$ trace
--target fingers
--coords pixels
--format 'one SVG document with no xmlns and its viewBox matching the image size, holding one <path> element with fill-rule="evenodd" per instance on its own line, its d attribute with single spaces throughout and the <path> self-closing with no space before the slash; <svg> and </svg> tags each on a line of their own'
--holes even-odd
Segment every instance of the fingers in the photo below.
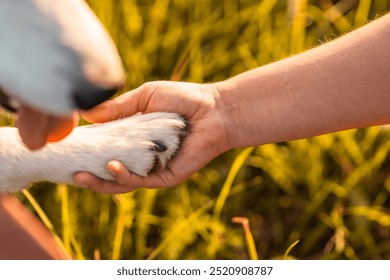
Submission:
<svg viewBox="0 0 390 280">
<path fill-rule="evenodd" d="M 92 123 L 101 123 L 109 121 L 114 119 L 118 119 L 120 114 L 117 108 L 116 103 L 116 99 L 114 99 L 105 102 L 88 111 L 81 112 L 82 117 L 86 120 Z"/>
<path fill-rule="evenodd" d="M 180 182 L 176 180 L 169 180 L 169 171 L 165 170 L 151 174 L 146 177 L 142 177 L 128 171 L 124 165 L 118 161 L 111 161 L 106 165 L 107 171 L 111 173 L 115 181 L 102 180 L 87 172 L 77 172 L 74 176 L 74 180 L 75 184 L 98 193 L 111 194 L 124 193 L 133 191 L 141 187 L 148 188 L 163 188 L 170 187 Z"/>
<path fill-rule="evenodd" d="M 97 106 L 91 110 L 80 113 L 87 121 L 95 123 L 101 123 L 133 115 L 144 110 L 140 107 L 143 89 L 140 87 L 121 95 L 115 99 L 109 100 Z"/>
<path fill-rule="evenodd" d="M 131 182 L 131 188 L 136 188 L 143 185 L 143 178 L 133 173 L 130 173 L 126 167 L 120 162 L 115 160 L 113 160 L 108 163 L 106 167 L 108 172 L 113 176 L 117 184 L 124 186 Z"/>
<path fill-rule="evenodd" d="M 89 189 L 95 192 L 100 193 L 112 194 L 117 193 L 124 193 L 132 191 L 138 188 L 143 185 L 143 178 L 135 174 L 129 172 L 124 165 L 117 161 L 110 161 L 106 167 L 108 172 L 113 176 L 115 181 L 102 180 L 87 172 L 79 172 L 74 175 L 74 180 L 76 184 Z M 127 184 L 131 181 L 131 185 Z"/>
<path fill-rule="evenodd" d="M 214 97 L 210 89 L 212 88 L 197 84 L 182 82 L 184 83 L 165 81 L 148 82 L 133 90 L 121 95 L 114 99 L 105 102 L 97 106 L 93 109 L 82 113 L 82 115 L 87 121 L 95 123 L 101 123 L 130 116 L 139 113 L 143 113 L 159 111 L 174 112 L 185 116 L 189 119 L 197 113 L 204 114 L 204 112 L 209 110 L 210 106 L 204 106 L 204 110 L 199 109 L 201 104 L 213 104 Z"/>
<path fill-rule="evenodd" d="M 116 194 L 129 192 L 133 191 L 139 187 L 132 187 L 126 186 L 126 187 L 117 183 L 113 181 L 103 180 L 98 178 L 87 172 L 79 172 L 74 175 L 74 180 L 77 185 L 87 188 L 97 193 L 112 194 Z"/>
</svg>

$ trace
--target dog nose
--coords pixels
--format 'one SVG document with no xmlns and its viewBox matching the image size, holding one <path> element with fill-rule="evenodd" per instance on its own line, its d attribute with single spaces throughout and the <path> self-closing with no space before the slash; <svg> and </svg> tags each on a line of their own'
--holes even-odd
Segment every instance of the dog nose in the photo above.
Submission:
<svg viewBox="0 0 390 280">
<path fill-rule="evenodd" d="M 107 89 L 100 88 L 84 89 L 75 91 L 73 95 L 74 101 L 77 107 L 78 108 L 82 110 L 88 110 L 98 105 L 106 100 L 115 94 L 119 89 L 119 87 L 116 87 Z"/>
</svg>

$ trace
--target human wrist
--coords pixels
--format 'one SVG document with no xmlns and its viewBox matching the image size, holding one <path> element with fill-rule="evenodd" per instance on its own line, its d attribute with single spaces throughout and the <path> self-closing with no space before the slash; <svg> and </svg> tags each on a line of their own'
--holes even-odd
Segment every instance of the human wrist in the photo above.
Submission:
<svg viewBox="0 0 390 280">
<path fill-rule="evenodd" d="M 274 129 L 276 123 L 281 122 L 283 115 L 283 110 L 279 110 L 278 104 L 284 104 L 281 99 L 284 85 L 279 84 L 280 78 L 275 72 L 275 65 L 269 65 L 264 67 L 260 67 L 240 74 L 217 84 L 220 92 L 221 113 L 227 124 L 231 148 L 254 146 L 268 143 L 275 142 L 279 139 L 279 129 Z"/>
<path fill-rule="evenodd" d="M 238 94 L 238 90 L 237 85 L 234 80 L 230 79 L 223 81 L 212 84 L 214 88 L 215 106 L 225 131 L 225 137 L 223 146 L 225 150 L 229 150 L 235 148 L 240 147 L 237 136 L 240 135 L 240 126 L 238 125 L 240 117 L 239 116 L 239 103 L 234 99 Z"/>
</svg>

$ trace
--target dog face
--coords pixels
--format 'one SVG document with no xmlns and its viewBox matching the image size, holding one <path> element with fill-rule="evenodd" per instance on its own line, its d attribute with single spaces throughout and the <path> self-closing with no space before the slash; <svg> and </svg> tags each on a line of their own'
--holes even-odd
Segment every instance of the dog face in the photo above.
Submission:
<svg viewBox="0 0 390 280">
<path fill-rule="evenodd" d="M 119 56 L 113 43 L 108 34 L 83 0 L 2 0 L 0 12 L 0 103 L 8 110 L 17 111 L 19 106 L 27 106 L 54 116 L 69 116 L 75 110 L 87 110 L 102 102 L 112 96 L 124 83 L 124 70 Z"/>
</svg>

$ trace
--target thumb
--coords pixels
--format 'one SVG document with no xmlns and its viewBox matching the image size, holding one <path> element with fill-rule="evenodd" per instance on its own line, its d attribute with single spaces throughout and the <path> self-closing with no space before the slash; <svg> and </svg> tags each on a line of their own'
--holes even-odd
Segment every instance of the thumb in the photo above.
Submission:
<svg viewBox="0 0 390 280">
<path fill-rule="evenodd" d="M 123 94 L 114 99 L 106 101 L 90 110 L 81 112 L 82 117 L 86 120 L 93 123 L 101 123 L 117 119 L 126 117 L 144 111 L 145 108 L 140 108 L 140 101 L 143 95 L 144 90 L 143 90 L 142 86 Z"/>
</svg>

